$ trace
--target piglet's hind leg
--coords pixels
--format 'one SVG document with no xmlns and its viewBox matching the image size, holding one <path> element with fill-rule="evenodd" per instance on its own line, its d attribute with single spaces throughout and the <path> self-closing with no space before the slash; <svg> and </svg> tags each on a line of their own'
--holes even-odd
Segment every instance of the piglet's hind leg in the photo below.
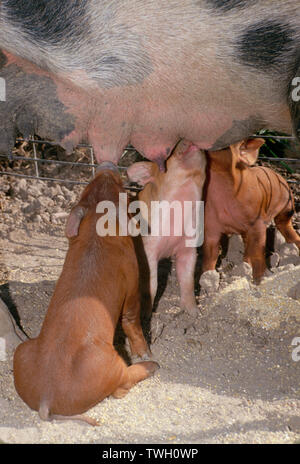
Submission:
<svg viewBox="0 0 300 464">
<path fill-rule="evenodd" d="M 275 217 L 274 221 L 278 229 L 284 237 L 287 243 L 295 243 L 300 251 L 300 237 L 293 227 L 291 217 L 291 213 L 285 212 L 284 212 Z"/>
</svg>

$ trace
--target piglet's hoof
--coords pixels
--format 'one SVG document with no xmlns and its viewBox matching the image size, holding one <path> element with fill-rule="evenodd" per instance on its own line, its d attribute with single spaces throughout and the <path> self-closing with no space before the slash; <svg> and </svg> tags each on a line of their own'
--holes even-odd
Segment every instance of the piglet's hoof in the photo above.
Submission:
<svg viewBox="0 0 300 464">
<path fill-rule="evenodd" d="M 148 359 L 146 359 L 146 355 L 143 355 L 143 357 L 132 357 L 132 366 L 137 365 L 139 364 L 144 366 L 147 370 L 148 371 L 148 375 L 152 375 L 154 374 L 156 370 L 160 369 L 160 365 L 155 361 L 153 361 L 148 355 Z"/>
<path fill-rule="evenodd" d="M 156 362 L 154 361 L 151 361 L 147 362 L 148 366 L 147 365 L 148 371 L 153 375 L 159 368 L 160 370 L 160 365 Z"/>
<path fill-rule="evenodd" d="M 251 279 L 252 277 L 252 268 L 247 262 L 243 262 L 235 266 L 232 272 L 233 277 L 234 276 L 241 277 L 247 277 L 245 278 Z"/>
<path fill-rule="evenodd" d="M 217 291 L 219 287 L 220 277 L 219 273 L 215 270 L 210 270 L 203 273 L 200 278 L 201 294 L 202 295 L 207 295 L 209 296 L 213 294 Z"/>
<path fill-rule="evenodd" d="M 153 361 L 151 357 L 148 353 L 145 353 L 145 354 L 141 356 L 135 355 L 131 356 L 132 365 L 133 364 L 134 364 L 146 361 Z"/>
</svg>

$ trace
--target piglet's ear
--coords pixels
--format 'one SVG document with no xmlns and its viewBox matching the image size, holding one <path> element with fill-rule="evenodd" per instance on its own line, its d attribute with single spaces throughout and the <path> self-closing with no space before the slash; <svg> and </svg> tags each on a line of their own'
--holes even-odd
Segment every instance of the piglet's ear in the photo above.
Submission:
<svg viewBox="0 0 300 464">
<path fill-rule="evenodd" d="M 78 234 L 80 224 L 82 220 L 86 213 L 86 209 L 81 206 L 77 205 L 72 209 L 67 221 L 65 232 L 67 238 L 71 238 L 77 236 Z"/>
<path fill-rule="evenodd" d="M 127 170 L 127 174 L 130 181 L 135 182 L 143 186 L 150 182 L 154 181 L 153 173 L 154 175 L 153 169 L 155 165 L 151 162 L 137 162 L 130 166 Z"/>
<path fill-rule="evenodd" d="M 234 148 L 239 150 L 238 157 L 238 161 L 245 165 L 246 166 L 250 166 L 254 165 L 257 160 L 259 154 L 259 150 L 261 146 L 265 143 L 265 140 L 260 138 L 254 138 L 256 139 L 252 139 L 246 140 L 240 143 L 238 147 L 236 143 Z"/>
</svg>

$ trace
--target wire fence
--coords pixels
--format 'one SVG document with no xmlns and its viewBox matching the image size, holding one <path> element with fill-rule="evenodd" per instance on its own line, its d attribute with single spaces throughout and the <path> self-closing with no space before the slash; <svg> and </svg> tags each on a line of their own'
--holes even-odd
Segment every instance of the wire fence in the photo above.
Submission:
<svg viewBox="0 0 300 464">
<path fill-rule="evenodd" d="M 16 172 L 1 170 L 0 175 L 4 175 L 21 178 L 56 182 L 61 183 L 81 185 L 86 185 L 90 182 L 86 181 L 74 180 L 66 178 L 51 177 L 42 175 L 39 164 L 53 164 L 57 166 L 68 166 L 71 168 L 75 167 L 87 168 L 91 169 L 91 178 L 95 176 L 95 171 L 98 166 L 95 162 L 93 147 L 87 144 L 79 144 L 77 148 L 86 148 L 89 152 L 90 158 L 90 162 L 66 161 L 55 159 L 39 158 L 37 151 L 37 145 L 57 146 L 57 144 L 46 140 L 39 140 L 31 138 L 27 140 L 17 137 L 16 142 L 30 142 L 32 145 L 33 156 L 23 156 L 12 154 L 7 155 L 5 154 L 0 154 L 0 160 L 3 159 L 10 162 L 17 161 L 34 163 L 35 175 L 30 175 Z M 141 188 L 128 184 L 124 187 L 130 190 L 135 191 L 141 190 Z M 126 147 L 122 156 L 129 151 L 135 151 L 135 149 L 131 147 Z M 118 166 L 119 171 L 126 171 L 127 167 Z"/>
<path fill-rule="evenodd" d="M 55 159 L 50 159 L 38 157 L 37 145 L 58 146 L 53 142 L 31 138 L 27 140 L 17 137 L 16 142 L 30 142 L 32 145 L 33 156 L 22 156 L 13 154 L 5 155 L 0 155 L 0 159 L 4 159 L 10 162 L 17 161 L 26 161 L 34 164 L 35 175 L 30 175 L 16 172 L 1 170 L 0 175 L 4 175 L 21 178 L 72 184 L 87 185 L 88 181 L 75 180 L 64 178 L 52 177 L 41 175 L 40 164 L 53 164 L 59 166 L 68 166 L 72 168 L 75 166 L 78 167 L 91 169 L 91 177 L 94 176 L 97 165 L 95 162 L 93 147 L 87 144 L 79 144 L 77 148 L 84 148 L 88 150 L 90 161 L 86 163 L 85 162 L 71 161 L 66 161 Z M 291 163 L 300 164 L 300 159 L 294 158 L 267 157 L 263 155 L 258 157 L 258 160 L 279 163 L 284 167 L 288 167 L 285 163 Z M 277 140 L 295 140 L 295 138 L 291 136 L 256 135 L 252 137 L 270 138 Z M 130 190 L 137 191 L 142 188 L 128 184 L 124 187 Z M 135 151 L 134 147 L 126 147 L 122 156 L 123 156 L 130 151 Z M 300 184 L 300 181 L 296 180 L 287 179 L 288 182 L 292 184 Z M 118 166 L 120 171 L 125 171 L 127 167 Z"/>
</svg>

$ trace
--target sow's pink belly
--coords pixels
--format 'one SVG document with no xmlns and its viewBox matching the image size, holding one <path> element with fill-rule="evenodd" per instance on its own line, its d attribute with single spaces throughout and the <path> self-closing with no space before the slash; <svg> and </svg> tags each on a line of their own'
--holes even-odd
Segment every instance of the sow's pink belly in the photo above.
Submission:
<svg viewBox="0 0 300 464">
<path fill-rule="evenodd" d="M 161 163 L 167 158 L 178 141 L 183 138 L 192 142 L 201 149 L 220 148 L 251 134 L 263 124 L 251 113 L 245 102 L 239 107 L 236 103 L 232 109 L 221 103 L 219 96 L 209 103 L 203 104 L 204 96 L 191 94 L 188 98 L 184 93 L 179 93 L 167 87 L 161 88 L 159 82 L 152 88 L 149 82 L 134 86 L 118 87 L 110 89 L 101 89 L 82 71 L 76 71 L 72 74 L 64 75 L 57 75 L 41 69 L 32 63 L 5 52 L 5 63 L 1 70 L 1 74 L 7 80 L 8 101 L 4 103 L 4 110 L 15 115 L 14 122 L 8 118 L 5 123 L 6 131 L 18 129 L 22 132 L 32 130 L 42 137 L 49 138 L 59 143 L 70 153 L 79 142 L 89 142 L 93 147 L 98 161 L 108 160 L 117 162 L 128 144 L 132 144 L 139 152 L 147 158 Z M 14 124 L 21 127 L 8 127 Z"/>
</svg>

